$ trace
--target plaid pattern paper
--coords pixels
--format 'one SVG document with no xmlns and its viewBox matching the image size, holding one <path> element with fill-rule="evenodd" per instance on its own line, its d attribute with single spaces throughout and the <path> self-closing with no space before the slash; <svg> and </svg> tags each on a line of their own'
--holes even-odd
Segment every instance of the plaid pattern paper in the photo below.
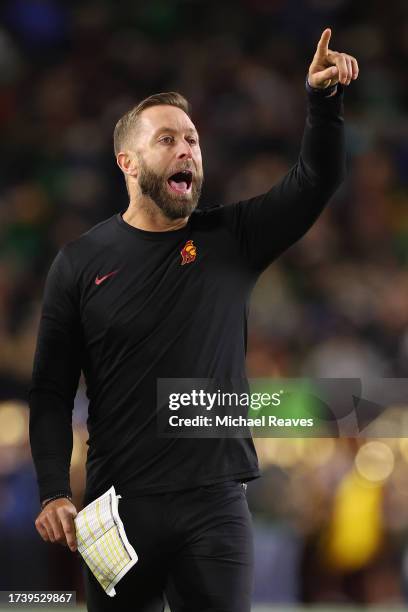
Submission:
<svg viewBox="0 0 408 612">
<path fill-rule="evenodd" d="M 74 520 L 75 524 L 78 547 L 78 551 L 107 594 L 111 597 L 116 595 L 114 587 L 138 560 L 137 554 L 127 539 L 123 524 L 118 514 L 118 501 L 121 497 L 116 495 L 113 485 L 109 490 L 80 511 Z"/>
</svg>

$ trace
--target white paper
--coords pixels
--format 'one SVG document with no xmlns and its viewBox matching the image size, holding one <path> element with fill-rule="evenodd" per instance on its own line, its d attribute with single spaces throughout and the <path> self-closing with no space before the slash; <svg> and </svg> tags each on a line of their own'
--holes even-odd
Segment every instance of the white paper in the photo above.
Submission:
<svg viewBox="0 0 408 612">
<path fill-rule="evenodd" d="M 92 572 L 108 595 L 113 598 L 116 594 L 114 587 L 138 560 L 137 554 L 129 542 L 118 512 L 118 501 L 121 497 L 116 495 L 113 485 L 108 491 L 92 502 L 79 512 L 74 521 L 75 522 L 78 550 Z"/>
</svg>

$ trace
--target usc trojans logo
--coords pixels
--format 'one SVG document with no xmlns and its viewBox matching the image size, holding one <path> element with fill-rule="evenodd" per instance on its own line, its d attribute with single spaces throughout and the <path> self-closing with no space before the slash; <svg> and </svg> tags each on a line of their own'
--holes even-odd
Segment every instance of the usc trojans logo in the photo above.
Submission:
<svg viewBox="0 0 408 612">
<path fill-rule="evenodd" d="M 188 240 L 181 251 L 180 250 L 181 258 L 182 258 L 181 265 L 183 265 L 194 262 L 196 258 L 197 251 L 195 245 L 194 245 L 192 240 Z"/>
</svg>

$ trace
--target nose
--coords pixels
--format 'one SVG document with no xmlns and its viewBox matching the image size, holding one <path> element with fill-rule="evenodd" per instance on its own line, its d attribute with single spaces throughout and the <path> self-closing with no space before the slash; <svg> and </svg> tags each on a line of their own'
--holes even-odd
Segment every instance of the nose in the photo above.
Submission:
<svg viewBox="0 0 408 612">
<path fill-rule="evenodd" d="M 184 140 L 182 140 L 179 145 L 178 147 L 177 154 L 177 158 L 180 159 L 188 159 L 188 158 L 192 159 L 193 155 L 192 156 L 192 151 L 190 146 L 189 143 Z"/>
</svg>

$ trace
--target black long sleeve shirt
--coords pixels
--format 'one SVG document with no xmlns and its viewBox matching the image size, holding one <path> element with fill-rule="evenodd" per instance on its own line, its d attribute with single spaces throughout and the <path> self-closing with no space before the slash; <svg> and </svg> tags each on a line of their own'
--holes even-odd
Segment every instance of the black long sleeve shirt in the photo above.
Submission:
<svg viewBox="0 0 408 612">
<path fill-rule="evenodd" d="M 327 98 L 323 92 L 307 92 L 307 118 L 298 161 L 283 179 L 266 193 L 231 205 L 195 211 L 182 229 L 165 232 L 142 231 L 126 223 L 119 212 L 63 247 L 54 260 L 47 276 L 30 392 L 30 441 L 38 479 L 41 500 L 60 492 L 70 493 L 69 473 L 72 448 L 72 410 L 81 370 L 84 374 L 89 401 L 86 503 L 114 484 L 121 494 L 165 492 L 231 479 L 249 480 L 259 475 L 256 452 L 251 438 L 186 439 L 158 437 L 156 429 L 156 382 L 158 378 L 202 378 L 245 377 L 248 302 L 252 288 L 261 272 L 310 228 L 343 178 L 345 162 L 342 104 L 343 92 L 340 84 L 335 95 Z M 196 250 L 194 259 L 183 264 L 182 250 L 191 239 Z"/>
</svg>

